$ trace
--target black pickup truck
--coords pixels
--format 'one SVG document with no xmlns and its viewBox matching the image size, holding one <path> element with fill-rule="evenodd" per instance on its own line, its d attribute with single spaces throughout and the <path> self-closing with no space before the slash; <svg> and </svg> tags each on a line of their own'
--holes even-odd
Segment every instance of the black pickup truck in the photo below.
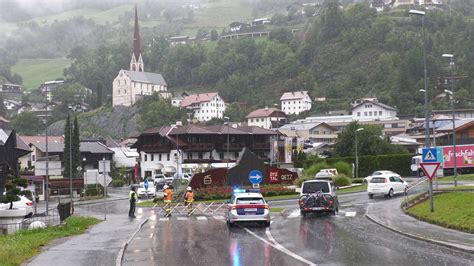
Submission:
<svg viewBox="0 0 474 266">
<path fill-rule="evenodd" d="M 339 204 L 333 182 L 330 180 L 321 179 L 321 180 L 315 179 L 317 180 L 312 180 L 306 181 L 302 184 L 299 201 L 298 201 L 300 208 L 301 215 L 304 216 L 309 213 L 315 212 L 324 213 L 331 213 L 335 216 L 339 210 Z"/>
</svg>

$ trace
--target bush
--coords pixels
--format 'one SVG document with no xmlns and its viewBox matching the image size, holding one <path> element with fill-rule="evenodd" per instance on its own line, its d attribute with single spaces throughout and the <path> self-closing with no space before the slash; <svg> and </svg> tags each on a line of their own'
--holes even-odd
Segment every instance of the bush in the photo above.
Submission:
<svg viewBox="0 0 474 266">
<path fill-rule="evenodd" d="M 111 183 L 112 186 L 115 187 L 123 187 L 124 183 L 125 183 L 123 179 L 122 179 L 116 178 L 118 179 L 113 179 Z"/>
<path fill-rule="evenodd" d="M 316 173 L 317 173 L 322 169 L 324 169 L 331 168 L 328 163 L 324 162 L 320 162 L 311 166 L 307 169 L 305 169 L 305 173 L 307 176 L 314 177 Z"/>
<path fill-rule="evenodd" d="M 343 161 L 338 161 L 333 164 L 334 168 L 336 168 L 337 169 L 339 174 L 343 174 L 349 177 L 352 176 L 352 168 L 351 164 L 348 163 Z"/>
<path fill-rule="evenodd" d="M 298 186 L 296 187 L 301 187 L 302 183 L 307 180 L 311 179 L 311 178 L 303 176 L 300 177 L 294 181 L 294 185 Z"/>
<path fill-rule="evenodd" d="M 334 185 L 337 187 L 347 186 L 351 184 L 351 179 L 346 176 L 342 174 L 339 174 L 339 175 L 333 178 Z"/>
<path fill-rule="evenodd" d="M 401 154 L 397 155 L 359 156 L 359 176 L 368 176 L 373 172 L 377 170 L 390 170 L 398 173 L 403 176 L 410 176 L 412 173 L 410 167 L 413 154 Z M 328 164 L 334 164 L 339 161 L 344 161 L 350 164 L 355 163 L 355 157 L 342 157 L 340 158 L 329 158 L 324 161 Z"/>
<path fill-rule="evenodd" d="M 352 178 L 352 183 L 354 183 L 361 184 L 365 182 L 365 179 L 363 178 L 354 178 L 353 180 Z"/>
<path fill-rule="evenodd" d="M 103 186 L 99 184 L 90 184 L 88 185 L 87 185 L 84 191 L 84 195 L 87 196 L 94 196 L 103 195 Z"/>
</svg>

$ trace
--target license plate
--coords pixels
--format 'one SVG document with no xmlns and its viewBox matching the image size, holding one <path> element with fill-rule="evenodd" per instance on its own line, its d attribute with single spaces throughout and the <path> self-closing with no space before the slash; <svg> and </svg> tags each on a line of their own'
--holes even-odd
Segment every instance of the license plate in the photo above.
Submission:
<svg viewBox="0 0 474 266">
<path fill-rule="evenodd" d="M 257 210 L 257 208 L 245 208 L 245 212 L 256 212 Z"/>
</svg>

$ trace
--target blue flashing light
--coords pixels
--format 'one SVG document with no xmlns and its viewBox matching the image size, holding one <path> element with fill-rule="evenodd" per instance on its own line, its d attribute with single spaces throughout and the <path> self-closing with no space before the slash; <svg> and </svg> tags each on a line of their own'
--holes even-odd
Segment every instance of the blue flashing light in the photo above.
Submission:
<svg viewBox="0 0 474 266">
<path fill-rule="evenodd" d="M 243 189 L 237 188 L 233 190 L 234 195 L 235 194 L 242 193 L 260 193 L 260 189 Z"/>
<path fill-rule="evenodd" d="M 234 189 L 233 192 L 235 194 L 240 193 L 244 193 L 247 191 L 244 189 Z"/>
</svg>

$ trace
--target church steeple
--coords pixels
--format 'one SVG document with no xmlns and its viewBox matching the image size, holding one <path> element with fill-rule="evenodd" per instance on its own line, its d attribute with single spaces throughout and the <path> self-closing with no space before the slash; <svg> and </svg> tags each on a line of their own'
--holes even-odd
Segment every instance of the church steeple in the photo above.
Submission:
<svg viewBox="0 0 474 266">
<path fill-rule="evenodd" d="M 143 61 L 140 49 L 140 36 L 139 31 L 138 18 L 137 5 L 135 5 L 135 21 L 134 25 L 133 44 L 133 51 L 131 60 L 130 65 L 130 70 L 132 71 L 136 71 L 143 72 L 144 68 Z"/>
</svg>

